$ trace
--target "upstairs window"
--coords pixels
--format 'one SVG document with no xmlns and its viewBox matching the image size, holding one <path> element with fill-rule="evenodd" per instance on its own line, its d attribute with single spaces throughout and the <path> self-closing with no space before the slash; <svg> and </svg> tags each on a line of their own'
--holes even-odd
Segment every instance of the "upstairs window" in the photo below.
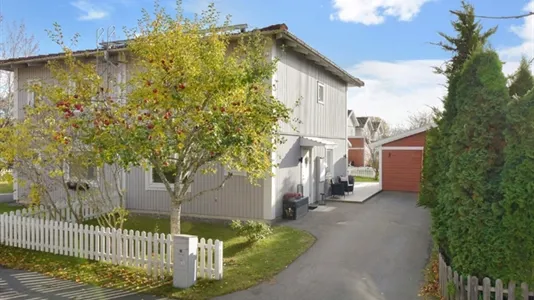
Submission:
<svg viewBox="0 0 534 300">
<path fill-rule="evenodd" d="M 323 104 L 324 104 L 325 98 L 325 86 L 322 82 L 318 81 L 317 84 L 317 102 Z"/>
</svg>

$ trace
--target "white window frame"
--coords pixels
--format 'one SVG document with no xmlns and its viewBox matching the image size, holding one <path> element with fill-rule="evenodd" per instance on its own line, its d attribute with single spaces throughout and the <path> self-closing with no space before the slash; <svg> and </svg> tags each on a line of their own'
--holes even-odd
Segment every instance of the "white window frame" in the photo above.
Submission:
<svg viewBox="0 0 534 300">
<path fill-rule="evenodd" d="M 78 181 L 88 183 L 90 187 L 97 187 L 100 181 L 100 177 L 99 174 L 101 170 L 100 168 L 95 166 L 94 169 L 96 179 L 81 179 Z M 70 171 L 70 166 L 68 163 L 64 163 L 64 171 L 65 175 L 64 177 L 66 181 L 67 182 L 71 180 Z"/>
<path fill-rule="evenodd" d="M 166 187 L 165 187 L 164 183 L 156 182 L 153 181 L 153 171 L 154 171 L 152 166 L 149 166 L 147 170 L 145 172 L 145 190 L 148 191 L 167 191 Z M 174 183 L 169 183 L 171 187 L 175 188 L 174 187 Z M 191 192 L 191 185 L 190 185 L 187 192 Z"/>
<path fill-rule="evenodd" d="M 325 90 L 325 84 L 320 81 L 317 81 L 317 102 L 321 104 L 324 104 L 325 102 L 326 93 Z M 320 91 L 322 87 L 322 100 L 320 96 Z"/>
</svg>

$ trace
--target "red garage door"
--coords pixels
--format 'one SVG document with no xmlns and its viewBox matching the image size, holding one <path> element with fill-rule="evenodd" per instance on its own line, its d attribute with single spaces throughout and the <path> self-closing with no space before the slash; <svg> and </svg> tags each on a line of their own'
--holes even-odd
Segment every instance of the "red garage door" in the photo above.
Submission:
<svg viewBox="0 0 534 300">
<path fill-rule="evenodd" d="M 388 150 L 384 149 L 382 152 L 382 189 L 389 191 L 398 191 L 419 192 L 422 164 L 423 150 Z"/>
</svg>

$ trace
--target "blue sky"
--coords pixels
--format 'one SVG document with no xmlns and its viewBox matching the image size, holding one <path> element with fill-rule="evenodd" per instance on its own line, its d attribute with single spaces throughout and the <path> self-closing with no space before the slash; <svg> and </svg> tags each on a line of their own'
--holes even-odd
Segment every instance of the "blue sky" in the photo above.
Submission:
<svg viewBox="0 0 534 300">
<path fill-rule="evenodd" d="M 458 9 L 460 0 L 284 0 L 215 0 L 216 6 L 224 15 L 231 14 L 233 23 L 247 23 L 251 27 L 261 27 L 278 23 L 286 23 L 290 31 L 352 73 L 366 82 L 365 88 L 349 90 L 349 106 L 360 115 L 375 115 L 383 118 L 393 125 L 403 123 L 409 114 L 441 105 L 439 98 L 443 95 L 443 78 L 432 73 L 431 66 L 439 64 L 449 55 L 430 43 L 439 41 L 438 31 L 451 32 L 449 9 Z M 59 52 L 59 47 L 51 42 L 44 30 L 52 28 L 52 22 L 59 22 L 68 37 L 77 32 L 82 34 L 77 48 L 94 48 L 96 44 L 96 33 L 98 28 L 116 27 L 117 38 L 122 37 L 122 26 L 134 27 L 142 8 L 153 9 L 153 0 L 0 0 L 0 10 L 6 21 L 24 21 L 28 29 L 39 40 L 41 53 Z M 499 30 L 491 40 L 491 45 L 498 50 L 505 64 L 504 71 L 509 74 L 517 66 L 521 53 L 533 57 L 534 31 L 534 18 L 515 20 L 482 20 L 485 28 L 499 24 Z M 501 1 L 472 0 L 479 15 L 514 15 L 522 13 L 527 5 L 534 7 L 534 3 L 516 0 Z M 201 11 L 211 1 L 205 0 L 184 0 L 184 8 L 188 14 Z M 160 0 L 161 5 L 172 8 L 174 0 Z"/>
</svg>

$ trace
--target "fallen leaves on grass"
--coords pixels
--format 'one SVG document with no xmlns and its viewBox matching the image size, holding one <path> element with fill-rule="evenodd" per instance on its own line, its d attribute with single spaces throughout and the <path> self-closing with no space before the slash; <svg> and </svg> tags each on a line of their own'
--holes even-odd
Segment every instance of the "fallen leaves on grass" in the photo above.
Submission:
<svg viewBox="0 0 534 300">
<path fill-rule="evenodd" d="M 437 251 L 433 251 L 430 260 L 425 268 L 424 273 L 424 280 L 425 280 L 423 285 L 420 289 L 419 296 L 425 299 L 444 299 L 440 296 L 439 285 L 439 261 Z"/>
<path fill-rule="evenodd" d="M 80 258 L 56 255 L 48 253 L 6 246 L 0 246 L 0 265 L 13 269 L 21 269 L 40 273 L 57 278 L 104 287 L 133 290 L 139 290 L 142 288 L 148 292 L 152 289 L 157 288 L 170 282 L 170 278 L 165 278 L 162 280 L 150 277 L 146 273 L 139 269 L 113 265 L 109 263 L 91 261 Z"/>
</svg>

